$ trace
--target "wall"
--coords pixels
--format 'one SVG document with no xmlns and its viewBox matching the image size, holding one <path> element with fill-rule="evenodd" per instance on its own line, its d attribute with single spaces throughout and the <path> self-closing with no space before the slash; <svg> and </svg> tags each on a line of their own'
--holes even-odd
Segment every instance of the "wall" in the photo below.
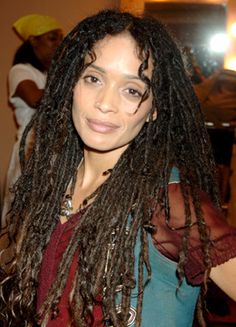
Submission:
<svg viewBox="0 0 236 327">
<path fill-rule="evenodd" d="M 230 37 L 230 41 L 229 46 L 227 50 L 227 52 L 225 56 L 225 68 L 236 70 L 236 37 L 232 35 L 232 34 L 230 30 L 232 24 L 236 22 L 236 1 L 234 0 L 229 0 L 227 4 L 227 24 L 228 36 Z"/>
<path fill-rule="evenodd" d="M 7 76 L 15 50 L 21 43 L 20 41 L 11 28 L 13 22 L 20 17 L 27 14 L 38 13 L 50 15 L 54 16 L 62 23 L 65 28 L 66 33 L 80 20 L 86 16 L 96 12 L 104 8 L 111 8 L 118 7 L 119 0 L 85 0 L 69 0 L 65 1 L 51 0 L 39 0 L 41 1 L 23 0 L 18 1 L 16 0 L 1 0 L 0 25 L 1 40 L 0 73 L 0 154 L 0 185 L 1 195 L 4 186 L 5 176 L 15 135 L 15 127 L 12 112 L 7 101 Z"/>
</svg>

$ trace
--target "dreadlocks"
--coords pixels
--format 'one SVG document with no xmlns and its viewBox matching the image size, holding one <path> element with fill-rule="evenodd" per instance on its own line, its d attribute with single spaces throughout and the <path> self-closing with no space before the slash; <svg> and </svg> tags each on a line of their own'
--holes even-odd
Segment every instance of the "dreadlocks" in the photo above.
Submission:
<svg viewBox="0 0 236 327">
<path fill-rule="evenodd" d="M 202 245 L 205 255 L 205 266 L 209 267 L 209 244 L 198 194 L 200 189 L 206 192 L 217 205 L 217 194 L 214 178 L 214 164 L 202 115 L 199 109 L 199 105 L 185 71 L 180 52 L 162 24 L 151 18 L 139 18 L 130 14 L 107 10 L 85 19 L 70 32 L 58 49 L 49 72 L 47 85 L 39 109 L 25 131 L 21 146 L 22 174 L 15 186 L 15 198 L 9 220 L 9 238 L 15 245 L 15 258 L 11 265 L 9 276 L 1 282 L 1 296 L 4 300 L 6 289 L 11 284 L 10 295 L 1 313 L 5 326 L 32 326 L 46 321 L 51 314 L 57 315 L 57 307 L 68 277 L 69 268 L 76 252 L 79 248 L 79 262 L 72 288 L 70 298 L 72 321 L 73 326 L 88 326 L 88 317 L 92 317 L 92 309 L 102 289 L 107 290 L 102 304 L 115 326 L 126 326 L 134 272 L 134 248 L 136 237 L 140 234 L 141 244 L 139 261 L 138 296 L 136 326 L 140 326 L 144 283 L 142 275 L 143 267 L 147 268 L 150 279 L 151 271 L 148 253 L 147 234 L 143 226 L 152 217 L 153 209 L 146 210 L 146 203 L 151 198 L 164 209 L 167 225 L 170 219 L 168 196 L 168 183 L 172 166 L 178 167 L 185 208 L 185 224 L 190 227 L 191 219 L 189 197 L 192 198 Z M 85 68 L 85 56 L 89 54 L 93 59 L 93 48 L 96 43 L 107 35 L 116 35 L 125 31 L 129 33 L 136 41 L 142 61 L 139 71 L 139 75 L 151 89 L 153 96 L 153 111 L 157 112 L 158 118 L 147 123 L 118 161 L 110 176 L 100 188 L 92 206 L 87 209 L 77 224 L 60 263 L 56 279 L 49 291 L 37 318 L 36 315 L 36 303 L 37 281 L 44 250 L 58 221 L 60 206 L 67 187 L 74 175 L 83 155 L 83 145 L 73 125 L 71 114 L 73 89 Z M 186 227 L 183 238 L 183 244 L 178 265 L 178 273 L 181 281 L 184 276 L 184 267 L 186 262 L 189 236 L 189 227 Z M 24 141 L 31 127 L 35 130 L 35 143 L 30 159 L 24 161 Z M 117 230 L 115 244 L 111 256 L 106 280 L 103 276 L 107 253 L 107 246 L 111 241 L 112 230 Z M 147 81 L 143 73 L 148 52 L 152 55 L 154 68 L 151 80 Z M 122 282 L 122 316 L 117 313 L 115 306 L 116 287 Z M 128 236 L 126 232 L 129 215 L 132 211 L 132 220 Z"/>
</svg>

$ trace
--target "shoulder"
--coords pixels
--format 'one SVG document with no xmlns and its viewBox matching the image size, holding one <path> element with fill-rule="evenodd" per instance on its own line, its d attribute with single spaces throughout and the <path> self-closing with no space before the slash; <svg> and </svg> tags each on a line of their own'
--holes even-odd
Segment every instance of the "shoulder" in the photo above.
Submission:
<svg viewBox="0 0 236 327">
<path fill-rule="evenodd" d="M 216 207 L 207 194 L 203 191 L 199 190 L 198 196 L 199 196 L 200 207 L 206 224 L 208 226 L 211 236 L 213 239 L 217 238 L 218 234 L 222 234 L 223 226 L 227 229 L 228 226 L 227 221 L 221 208 Z M 185 210 L 184 197 L 181 188 L 181 182 L 176 182 L 174 183 L 170 183 L 168 189 L 169 202 L 170 210 L 170 214 L 172 221 L 179 225 L 184 224 Z M 192 223 L 197 222 L 198 218 L 195 211 L 192 197 L 190 195 L 188 199 L 189 203 Z"/>
<path fill-rule="evenodd" d="M 46 79 L 46 75 L 41 72 L 30 64 L 17 64 L 13 66 L 12 66 L 9 72 L 8 79 L 8 80 L 10 95 L 11 96 L 13 95 L 19 83 L 25 80 L 30 80 L 34 82 L 40 89 L 45 87 Z"/>
<path fill-rule="evenodd" d="M 17 64 L 13 66 L 12 66 L 9 72 L 9 77 L 14 76 L 12 75 L 22 74 L 39 75 L 44 74 L 30 64 Z"/>
<path fill-rule="evenodd" d="M 9 72 L 8 78 L 9 80 L 9 84 L 14 83 L 16 80 L 18 84 L 21 80 L 29 79 L 34 80 L 35 76 L 35 72 L 33 66 L 32 66 L 29 64 L 17 64 L 13 66 L 12 66 Z"/>
</svg>

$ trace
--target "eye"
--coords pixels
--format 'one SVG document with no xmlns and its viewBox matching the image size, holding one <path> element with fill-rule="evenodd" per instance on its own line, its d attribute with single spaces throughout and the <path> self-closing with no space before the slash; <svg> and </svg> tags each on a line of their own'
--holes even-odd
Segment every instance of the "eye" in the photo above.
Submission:
<svg viewBox="0 0 236 327">
<path fill-rule="evenodd" d="M 82 78 L 86 81 L 85 82 L 92 84 L 99 84 L 101 83 L 99 79 L 96 77 L 92 75 L 87 75 Z"/>
<path fill-rule="evenodd" d="M 126 91 L 127 94 L 135 98 L 139 98 L 138 99 L 142 98 L 142 94 L 143 96 L 142 92 L 136 89 L 132 88 L 128 88 Z"/>
</svg>

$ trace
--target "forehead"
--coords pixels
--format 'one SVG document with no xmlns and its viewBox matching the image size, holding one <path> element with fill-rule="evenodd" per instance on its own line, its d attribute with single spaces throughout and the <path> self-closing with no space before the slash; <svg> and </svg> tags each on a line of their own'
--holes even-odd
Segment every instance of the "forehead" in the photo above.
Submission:
<svg viewBox="0 0 236 327">
<path fill-rule="evenodd" d="M 117 67 L 124 69 L 126 67 L 130 67 L 130 69 L 135 69 L 137 73 L 140 66 L 145 59 L 145 55 L 140 56 L 140 49 L 136 41 L 129 32 L 124 32 L 114 36 L 108 35 L 103 39 L 98 41 L 95 45 L 92 50 L 95 55 L 95 62 L 97 63 L 101 62 L 104 65 L 108 66 L 112 63 L 113 66 L 116 62 Z M 153 66 L 151 57 L 150 55 L 148 66 L 148 71 L 152 72 Z M 86 58 L 86 62 L 91 61 L 91 57 L 87 56 Z"/>
<path fill-rule="evenodd" d="M 115 35 L 107 35 L 102 39 L 96 42 L 93 49 L 95 52 L 99 52 L 107 48 L 116 46 L 120 46 L 121 44 L 125 45 L 134 50 L 135 50 L 134 53 L 136 56 L 138 52 L 138 46 L 135 40 L 131 35 L 129 32 L 122 32 L 122 33 Z"/>
<path fill-rule="evenodd" d="M 63 31 L 60 29 L 55 29 L 57 30 L 53 30 L 45 33 L 39 36 L 38 38 L 46 38 L 55 37 L 59 37 L 63 36 Z"/>
<path fill-rule="evenodd" d="M 103 56 L 107 53 L 112 56 L 118 55 L 120 54 L 123 56 L 127 56 L 127 60 L 131 56 L 133 60 L 137 60 L 141 62 L 144 59 L 142 55 L 139 47 L 136 41 L 131 34 L 127 31 L 126 31 L 116 35 L 109 35 L 105 36 L 105 38 L 97 42 L 94 47 L 93 50 L 95 52 L 96 56 Z"/>
</svg>

